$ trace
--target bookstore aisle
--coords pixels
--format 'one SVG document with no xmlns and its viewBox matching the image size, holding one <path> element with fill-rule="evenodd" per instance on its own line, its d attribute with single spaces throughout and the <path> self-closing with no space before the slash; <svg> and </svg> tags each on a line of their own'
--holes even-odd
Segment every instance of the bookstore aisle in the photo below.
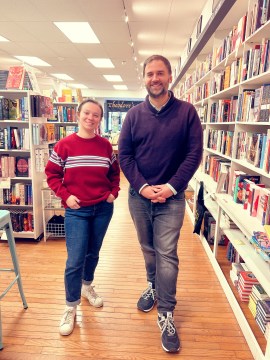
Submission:
<svg viewBox="0 0 270 360">
<path fill-rule="evenodd" d="M 160 334 L 156 321 L 156 308 L 148 314 L 139 312 L 136 308 L 137 299 L 146 285 L 144 264 L 127 206 L 127 195 L 128 185 L 126 180 L 122 178 L 120 195 L 115 204 L 115 212 L 103 246 L 95 280 L 96 290 L 104 297 L 104 307 L 100 309 L 90 307 L 84 298 L 78 309 L 74 332 L 69 337 L 61 337 L 58 332 L 59 321 L 62 315 L 64 304 L 64 295 L 63 274 L 66 256 L 65 243 L 64 239 L 50 239 L 46 242 L 17 241 L 17 249 L 21 270 L 24 289 L 29 308 L 24 311 L 16 286 L 11 289 L 1 302 L 4 350 L 0 352 L 0 359 L 9 360 L 75 360 L 79 359 L 138 360 L 153 360 L 177 358 L 184 360 L 206 359 L 221 360 L 252 360 L 253 358 L 211 265 L 197 235 L 192 234 L 193 227 L 188 216 L 186 216 L 179 245 L 180 265 L 180 272 L 178 280 L 178 302 L 175 313 L 175 319 L 182 341 L 182 348 L 179 354 L 173 355 L 167 354 L 161 349 Z M 0 241 L 0 258 L 1 268 L 10 266 L 7 243 Z M 8 282 L 9 274 L 0 274 L 0 292 Z"/>
</svg>

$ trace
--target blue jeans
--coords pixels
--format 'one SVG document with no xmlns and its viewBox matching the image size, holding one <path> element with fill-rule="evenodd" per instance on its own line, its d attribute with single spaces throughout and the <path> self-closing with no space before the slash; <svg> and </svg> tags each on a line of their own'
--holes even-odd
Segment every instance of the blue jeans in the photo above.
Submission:
<svg viewBox="0 0 270 360">
<path fill-rule="evenodd" d="M 81 208 L 76 210 L 74 209 L 66 208 L 65 213 L 65 222 L 66 244 L 68 257 L 66 263 L 65 275 L 64 279 L 65 281 L 66 303 L 69 306 L 74 306 L 80 304 L 82 283 L 89 284 L 94 280 L 94 273 L 99 260 L 99 254 L 103 240 L 113 214 L 113 203 L 109 203 L 105 201 L 95 205 Z"/>
<path fill-rule="evenodd" d="M 144 258 L 147 276 L 147 281 L 151 282 L 155 287 L 157 296 L 157 306 L 158 312 L 173 312 L 176 304 L 176 287 L 179 268 L 179 262 L 177 249 L 180 232 L 183 222 L 185 211 L 185 196 L 183 191 L 167 199 L 165 203 L 154 203 L 140 195 L 133 189 L 133 188 L 129 188 L 129 208 L 137 233 L 138 238 Z"/>
</svg>

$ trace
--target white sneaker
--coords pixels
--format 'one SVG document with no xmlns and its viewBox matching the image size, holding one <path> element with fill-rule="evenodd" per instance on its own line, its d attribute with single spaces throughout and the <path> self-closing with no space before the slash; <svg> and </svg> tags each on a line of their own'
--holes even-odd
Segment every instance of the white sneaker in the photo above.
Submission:
<svg viewBox="0 0 270 360">
<path fill-rule="evenodd" d="M 63 316 L 60 323 L 59 330 L 60 334 L 65 336 L 71 334 L 74 328 L 75 319 L 76 315 L 76 307 L 69 307 L 67 306 L 66 308 Z"/>
<path fill-rule="evenodd" d="M 87 286 L 84 285 L 83 284 L 81 293 L 82 297 L 86 298 L 92 306 L 97 307 L 102 307 L 103 305 L 103 299 L 95 292 L 94 288 L 95 287 L 91 285 Z"/>
</svg>

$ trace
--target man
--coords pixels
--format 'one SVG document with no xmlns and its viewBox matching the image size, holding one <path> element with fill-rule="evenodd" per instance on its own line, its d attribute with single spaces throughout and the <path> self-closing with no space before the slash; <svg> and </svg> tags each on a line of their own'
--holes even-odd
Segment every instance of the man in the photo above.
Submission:
<svg viewBox="0 0 270 360">
<path fill-rule="evenodd" d="M 147 275 L 148 287 L 142 294 L 137 304 L 138 309 L 145 312 L 151 311 L 157 301 L 158 323 L 162 333 L 162 348 L 168 352 L 177 352 L 180 347 L 180 341 L 174 323 L 173 313 L 176 305 L 176 289 L 179 261 L 177 251 L 178 240 L 183 222 L 185 210 L 185 200 L 184 191 L 201 161 L 203 144 L 201 123 L 193 105 L 175 98 L 172 92 L 167 89 L 172 80 L 171 65 L 165 57 L 158 55 L 153 55 L 144 62 L 143 73 L 146 88 L 148 95 L 143 102 L 129 110 L 122 128 L 119 141 L 119 159 L 122 170 L 130 183 L 129 196 L 129 208 L 144 257 Z"/>
</svg>

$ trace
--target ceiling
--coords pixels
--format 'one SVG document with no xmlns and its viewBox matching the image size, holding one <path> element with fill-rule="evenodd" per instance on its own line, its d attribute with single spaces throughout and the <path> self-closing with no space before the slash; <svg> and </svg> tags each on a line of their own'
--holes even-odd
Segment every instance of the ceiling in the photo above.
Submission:
<svg viewBox="0 0 270 360">
<path fill-rule="evenodd" d="M 7 42 L 0 42 L 0 70 L 15 64 L 22 64 L 12 56 L 37 56 L 51 65 L 50 67 L 36 67 L 41 71 L 37 76 L 42 80 L 48 79 L 52 73 L 65 73 L 74 79 L 73 83 L 80 83 L 97 91 L 112 91 L 114 83 L 108 82 L 102 75 L 120 75 L 124 82 L 120 84 L 127 85 L 129 91 L 138 91 L 142 88 L 141 73 L 143 60 L 156 52 L 169 58 L 173 66 L 177 64 L 177 60 L 184 49 L 192 32 L 196 25 L 203 8 L 208 0 L 72 0 L 1 0 L 0 9 L 0 35 L 11 41 Z M 74 44 L 52 23 L 55 21 L 88 21 L 99 40 L 100 44 Z M 91 57 L 98 58 L 110 58 L 116 67 L 112 69 L 97 69 L 86 60 Z M 125 23 L 125 10 L 129 20 Z M 135 43 L 131 47 L 131 41 Z"/>
</svg>

